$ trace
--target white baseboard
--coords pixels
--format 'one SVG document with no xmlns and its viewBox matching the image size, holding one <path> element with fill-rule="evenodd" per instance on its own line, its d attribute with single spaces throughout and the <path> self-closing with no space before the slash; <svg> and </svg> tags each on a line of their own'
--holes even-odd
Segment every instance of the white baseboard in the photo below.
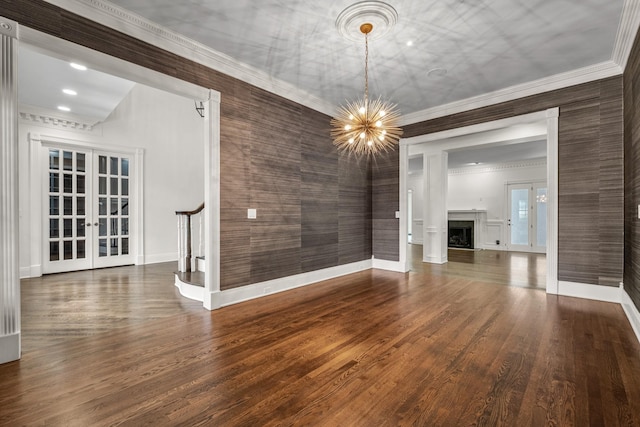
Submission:
<svg viewBox="0 0 640 427">
<path fill-rule="evenodd" d="M 183 282 L 179 279 L 177 275 L 174 275 L 175 277 L 174 285 L 178 288 L 181 295 L 187 298 L 198 301 L 204 302 L 204 287 L 198 286 Z"/>
<path fill-rule="evenodd" d="M 145 264 L 151 264 L 176 261 L 177 263 L 178 257 L 178 252 L 170 252 L 172 253 L 156 254 L 147 254 L 145 257 Z"/>
<path fill-rule="evenodd" d="M 32 276 L 31 275 L 31 267 L 20 267 L 20 279 L 24 279 L 34 277 Z"/>
<path fill-rule="evenodd" d="M 409 271 L 404 264 L 398 261 L 390 261 L 386 260 L 378 259 L 372 257 L 372 268 L 404 273 Z"/>
<path fill-rule="evenodd" d="M 16 333 L 10 335 L 0 336 L 0 364 L 9 362 L 14 361 L 20 359 L 21 352 L 20 343 L 20 333 Z"/>
<path fill-rule="evenodd" d="M 631 299 L 627 292 L 621 286 L 621 304 L 626 315 L 639 342 L 640 342 L 640 313 Z"/>
<path fill-rule="evenodd" d="M 24 267 L 20 267 L 20 279 L 24 279 L 31 278 L 40 277 L 43 275 L 42 270 L 42 265 L 30 265 L 32 266 Z"/>
<path fill-rule="evenodd" d="M 232 289 L 212 293 L 205 307 L 211 309 L 234 304 L 272 294 L 293 289 L 337 277 L 362 271 L 367 270 L 372 268 L 372 263 L 370 259 L 357 262 L 333 267 L 281 278 L 253 284 Z"/>
<path fill-rule="evenodd" d="M 448 257 L 443 258 L 443 259 L 436 257 L 427 257 L 423 258 L 423 260 L 424 263 L 440 264 L 444 264 L 448 262 Z"/>
<path fill-rule="evenodd" d="M 580 283 L 563 281 L 558 281 L 558 295 L 589 299 L 607 302 L 621 303 L 621 291 L 619 287 L 613 287 Z"/>
</svg>

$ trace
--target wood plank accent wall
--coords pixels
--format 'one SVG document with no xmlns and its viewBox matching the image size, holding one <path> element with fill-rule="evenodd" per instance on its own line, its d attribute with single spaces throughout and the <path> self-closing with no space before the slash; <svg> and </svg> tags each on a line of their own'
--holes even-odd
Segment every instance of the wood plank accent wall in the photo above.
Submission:
<svg viewBox="0 0 640 427">
<path fill-rule="evenodd" d="M 339 155 L 333 148 L 330 137 L 330 117 L 191 61 L 101 25 L 40 0 L 0 0 L 0 14 L 23 25 L 189 82 L 221 92 L 221 289 L 228 289 L 277 278 L 371 258 L 371 178 L 369 164 Z M 247 220 L 247 208 L 257 208 L 257 220 Z"/>
<path fill-rule="evenodd" d="M 624 288 L 640 311 L 640 219 L 638 219 L 638 206 L 640 202 L 640 33 L 638 33 L 628 61 L 624 76 L 624 121 L 625 125 L 624 140 L 625 175 L 625 243 L 624 266 Z"/>
<path fill-rule="evenodd" d="M 404 137 L 411 137 L 451 129 L 543 110 L 559 106 L 559 233 L 558 274 L 560 280 L 617 287 L 623 276 L 624 228 L 623 208 L 624 202 L 622 77 L 618 76 L 540 94 L 410 125 L 404 128 Z M 377 231 L 374 223 L 374 236 Z"/>
</svg>

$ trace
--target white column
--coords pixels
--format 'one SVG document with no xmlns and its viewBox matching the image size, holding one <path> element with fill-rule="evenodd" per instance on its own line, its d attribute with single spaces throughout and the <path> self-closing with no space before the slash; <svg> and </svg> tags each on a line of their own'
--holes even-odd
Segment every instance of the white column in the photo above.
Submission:
<svg viewBox="0 0 640 427">
<path fill-rule="evenodd" d="M 18 36 L 17 23 L 0 17 L 0 363 L 16 360 L 20 358 L 20 298 L 18 233 L 19 233 L 18 197 L 18 123 L 17 100 L 17 62 Z"/>
<path fill-rule="evenodd" d="M 547 285 L 546 289 L 547 293 L 555 294 L 559 294 L 558 285 L 558 206 L 558 157 L 559 107 L 546 110 L 547 124 Z"/>
<path fill-rule="evenodd" d="M 423 262 L 442 264 L 447 262 L 447 235 L 448 231 L 447 224 L 447 199 L 448 177 L 448 153 L 442 151 L 435 153 L 423 155 L 424 185 L 424 205 L 423 210 L 424 214 L 423 233 L 424 242 L 423 251 Z"/>
<path fill-rule="evenodd" d="M 206 142 L 205 147 L 205 193 L 204 197 L 205 205 L 204 213 L 205 231 L 204 253 L 205 259 L 205 285 L 203 306 L 209 310 L 217 309 L 222 306 L 220 287 L 220 165 L 220 93 L 211 89 L 209 101 L 205 104 L 207 111 L 205 125 Z"/>
</svg>

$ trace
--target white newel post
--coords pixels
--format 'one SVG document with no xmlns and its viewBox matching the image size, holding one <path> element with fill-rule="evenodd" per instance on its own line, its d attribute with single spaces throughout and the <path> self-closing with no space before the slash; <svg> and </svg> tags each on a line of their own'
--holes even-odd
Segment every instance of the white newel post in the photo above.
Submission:
<svg viewBox="0 0 640 427">
<path fill-rule="evenodd" d="M 447 205 L 448 161 L 448 152 L 440 152 L 423 156 L 424 183 L 425 193 L 423 210 L 424 214 L 423 233 L 424 245 L 423 262 L 442 264 L 447 262 L 447 235 L 448 231 L 447 224 Z"/>
<path fill-rule="evenodd" d="M 20 358 L 20 304 L 19 255 L 18 235 L 19 231 L 18 190 L 18 125 L 17 102 L 17 65 L 18 31 L 17 23 L 0 17 L 0 281 L 0 363 L 16 360 Z"/>
</svg>

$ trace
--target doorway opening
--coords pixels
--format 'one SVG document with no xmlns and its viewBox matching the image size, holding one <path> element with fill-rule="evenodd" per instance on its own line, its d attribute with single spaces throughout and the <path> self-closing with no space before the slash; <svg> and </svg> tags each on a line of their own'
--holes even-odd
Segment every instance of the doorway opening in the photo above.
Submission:
<svg viewBox="0 0 640 427">
<path fill-rule="evenodd" d="M 542 141 L 547 162 L 531 165 L 540 168 L 542 176 L 537 179 L 547 184 L 533 189 L 535 203 L 528 203 L 527 219 L 535 220 L 540 232 L 532 231 L 530 221 L 527 235 L 533 233 L 527 252 L 545 252 L 542 243 L 546 244 L 547 259 L 545 263 L 534 261 L 538 265 L 545 264 L 546 270 L 544 288 L 550 293 L 557 293 L 557 200 L 557 127 L 558 109 L 545 111 L 401 140 L 400 155 L 400 196 L 401 200 L 400 207 L 404 206 L 403 196 L 410 180 L 406 174 L 410 169 L 412 159 L 422 155 L 424 195 L 425 193 L 423 224 L 424 240 L 422 262 L 433 264 L 446 264 L 448 260 L 448 223 L 449 219 L 474 221 L 474 246 L 486 249 L 510 250 L 507 215 L 502 218 L 504 206 L 500 207 L 500 218 L 491 213 L 491 204 L 479 198 L 471 204 L 460 206 L 461 200 L 448 200 L 448 195 L 461 180 L 451 179 L 450 160 L 464 152 L 478 152 L 485 149 L 500 152 L 506 147 L 511 148 Z M 415 248 L 408 248 L 403 240 L 405 223 L 400 222 L 400 261 L 407 271 L 411 264 L 410 253 L 416 254 Z M 465 166 L 480 170 L 491 167 L 481 161 L 470 161 Z M 506 181 L 501 186 L 506 207 Z M 511 179 L 509 183 L 514 183 L 519 179 Z M 535 208 L 535 214 L 528 211 Z"/>
</svg>

